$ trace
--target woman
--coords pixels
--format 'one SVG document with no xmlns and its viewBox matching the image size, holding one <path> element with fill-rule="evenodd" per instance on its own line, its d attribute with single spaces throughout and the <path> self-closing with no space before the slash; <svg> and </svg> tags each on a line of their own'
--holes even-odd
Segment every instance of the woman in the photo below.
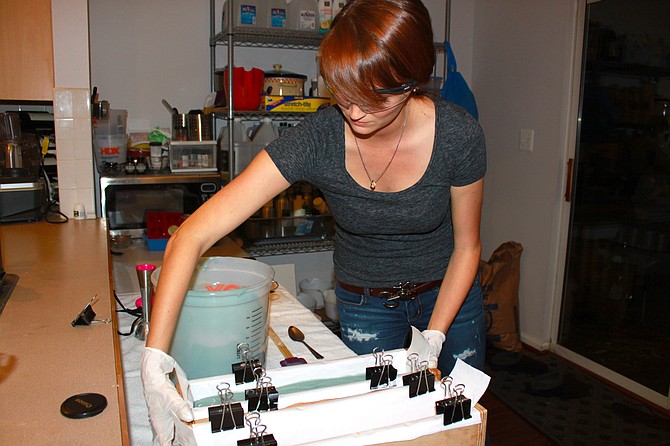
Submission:
<svg viewBox="0 0 670 446">
<path fill-rule="evenodd" d="M 145 392 L 155 433 L 169 443 L 172 433 L 170 409 L 185 422 L 193 418 L 191 412 L 164 377 L 177 366 L 167 353 L 191 274 L 199 257 L 215 242 L 239 226 L 261 206 L 299 179 L 309 181 L 322 191 L 338 227 L 334 258 L 340 323 L 345 344 L 359 354 L 369 354 L 376 346 L 388 350 L 401 347 L 410 325 L 420 329 L 431 347 L 430 367 L 449 374 L 458 356 L 481 370 L 484 356 L 484 320 L 480 288 L 476 275 L 481 249 L 479 233 L 484 172 L 486 168 L 484 139 L 480 126 L 461 107 L 423 95 L 418 88 L 429 81 L 435 60 L 430 17 L 421 0 L 353 0 L 344 7 L 321 44 L 321 72 L 337 105 L 311 116 L 267 146 L 239 176 L 188 218 L 171 238 L 165 253 L 142 368 Z"/>
</svg>

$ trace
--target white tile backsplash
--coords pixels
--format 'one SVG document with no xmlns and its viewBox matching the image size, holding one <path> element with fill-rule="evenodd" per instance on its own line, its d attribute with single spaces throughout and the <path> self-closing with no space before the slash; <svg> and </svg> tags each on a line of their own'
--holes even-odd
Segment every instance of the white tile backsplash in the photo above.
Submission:
<svg viewBox="0 0 670 446">
<path fill-rule="evenodd" d="M 64 214 L 71 218 L 73 217 L 73 209 L 74 205 L 77 201 L 77 190 L 73 188 L 71 189 L 64 189 L 59 187 L 59 193 L 60 211 Z"/>
<path fill-rule="evenodd" d="M 91 119 L 89 115 L 88 117 L 80 117 L 74 118 L 74 129 L 73 136 L 75 140 L 82 141 L 89 141 L 89 146 L 92 136 Z"/>
<path fill-rule="evenodd" d="M 57 140 L 74 140 L 74 118 L 55 118 L 55 132 Z M 59 145 L 57 145 L 57 150 L 59 150 Z"/>
<path fill-rule="evenodd" d="M 88 118 L 89 122 L 90 122 L 91 113 L 90 96 L 91 93 L 86 89 L 72 89 L 72 112 L 74 118 Z"/>
<path fill-rule="evenodd" d="M 59 197 L 61 212 L 71 217 L 75 202 L 83 203 L 89 216 L 95 216 L 94 193 L 94 185 L 91 118 L 90 105 L 90 93 L 88 89 L 82 88 L 55 88 L 54 93 L 54 112 L 58 163 Z"/>
<path fill-rule="evenodd" d="M 78 188 L 76 191 L 76 203 L 80 203 L 84 205 L 86 213 L 86 218 L 96 218 L 95 212 L 94 189 L 92 188 Z M 74 202 L 69 211 L 71 214 L 74 207 Z"/>
<path fill-rule="evenodd" d="M 73 139 L 65 139 L 56 137 L 57 149 L 57 159 L 59 164 L 62 161 L 71 161 L 75 160 L 75 144 Z"/>
<path fill-rule="evenodd" d="M 72 90 L 68 89 L 56 88 L 54 90 L 54 103 L 53 101 L 54 116 L 56 119 L 61 118 L 73 118 Z"/>
<path fill-rule="evenodd" d="M 57 167 L 58 177 L 58 181 L 59 191 L 66 189 L 76 189 L 77 186 L 76 181 L 76 173 L 77 169 L 75 160 L 66 160 L 58 159 Z"/>
<path fill-rule="evenodd" d="M 91 188 L 93 184 L 93 172 L 92 163 L 88 160 L 75 160 L 75 183 L 77 189 L 84 188 Z"/>
</svg>

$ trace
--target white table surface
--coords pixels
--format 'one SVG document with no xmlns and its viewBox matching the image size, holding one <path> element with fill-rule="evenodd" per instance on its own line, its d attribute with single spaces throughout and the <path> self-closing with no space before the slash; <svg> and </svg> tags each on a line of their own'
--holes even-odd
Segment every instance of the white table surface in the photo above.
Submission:
<svg viewBox="0 0 670 446">
<path fill-rule="evenodd" d="M 312 313 L 296 300 L 284 287 L 280 286 L 277 290 L 273 291 L 270 296 L 270 325 L 294 356 L 303 358 L 309 363 L 318 362 L 304 345 L 290 340 L 287 333 L 288 326 L 295 325 L 305 333 L 305 340 L 327 359 L 341 359 L 356 355 Z M 140 364 L 144 343 L 131 335 L 121 337 L 121 350 L 130 439 L 133 446 L 152 445 L 152 435 L 142 388 L 140 374 Z M 266 369 L 280 368 L 279 363 L 284 357 L 274 343 L 269 339 L 266 355 Z M 128 332 L 135 318 L 125 313 L 118 313 L 119 327 L 120 332 Z M 135 300 L 140 297 L 138 293 L 118 294 L 119 298 L 127 308 L 135 308 Z"/>
</svg>

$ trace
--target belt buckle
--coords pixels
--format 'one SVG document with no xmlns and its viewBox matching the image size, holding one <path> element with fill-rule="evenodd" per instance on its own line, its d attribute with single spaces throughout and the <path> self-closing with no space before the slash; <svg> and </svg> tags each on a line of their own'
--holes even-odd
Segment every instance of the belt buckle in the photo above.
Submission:
<svg viewBox="0 0 670 446">
<path fill-rule="evenodd" d="M 393 309 L 399 307 L 399 301 L 413 300 L 416 296 L 415 290 L 416 286 L 410 282 L 401 282 L 393 288 L 396 292 L 386 291 L 380 292 L 378 297 L 386 300 L 383 304 L 384 308 Z"/>
</svg>

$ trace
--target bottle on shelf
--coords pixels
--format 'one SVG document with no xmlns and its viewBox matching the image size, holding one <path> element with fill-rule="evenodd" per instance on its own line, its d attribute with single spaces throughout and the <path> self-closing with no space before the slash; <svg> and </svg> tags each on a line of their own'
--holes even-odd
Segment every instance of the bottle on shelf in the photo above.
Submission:
<svg viewBox="0 0 670 446">
<path fill-rule="evenodd" d="M 228 1 L 233 1 L 233 8 L 234 12 L 233 23 L 233 27 L 252 27 L 256 28 L 261 27 L 266 27 L 265 0 L 226 0 L 223 5 L 222 20 L 222 30 L 227 29 L 227 23 Z"/>
<path fill-rule="evenodd" d="M 235 118 L 232 124 L 233 134 L 233 140 L 235 159 L 235 167 L 234 171 L 236 175 L 243 171 L 248 165 L 253 157 L 252 144 L 246 132 L 246 128 L 239 118 Z M 227 126 L 221 129 L 217 143 L 219 150 L 222 171 L 229 171 L 228 163 L 229 127 Z"/>
<path fill-rule="evenodd" d="M 297 192 L 296 191 L 293 201 L 293 215 L 297 217 L 298 216 L 305 216 L 304 201 L 303 196 Z"/>
<path fill-rule="evenodd" d="M 319 215 L 329 215 L 329 211 L 327 205 L 325 201 L 322 197 L 315 197 L 313 201 L 313 205 Z"/>
<path fill-rule="evenodd" d="M 278 128 L 273 123 L 271 118 L 267 117 L 262 119 L 261 123 L 253 135 L 252 142 L 252 151 L 254 156 L 264 149 L 270 142 L 279 137 Z"/>
<path fill-rule="evenodd" d="M 292 207 L 289 207 L 289 201 L 287 192 L 283 190 L 276 198 L 276 203 L 275 208 L 277 217 L 292 217 Z"/>
<path fill-rule="evenodd" d="M 332 0 L 318 0 L 319 24 L 319 33 L 327 33 L 330 29 L 331 24 L 332 20 Z"/>
<path fill-rule="evenodd" d="M 273 29 L 288 29 L 289 6 L 286 0 L 267 0 L 266 9 L 266 27 Z"/>
<path fill-rule="evenodd" d="M 319 21 L 318 0 L 291 0 L 289 4 L 289 28 L 298 31 L 309 31 L 318 33 L 320 28 L 319 25 Z"/>
</svg>

